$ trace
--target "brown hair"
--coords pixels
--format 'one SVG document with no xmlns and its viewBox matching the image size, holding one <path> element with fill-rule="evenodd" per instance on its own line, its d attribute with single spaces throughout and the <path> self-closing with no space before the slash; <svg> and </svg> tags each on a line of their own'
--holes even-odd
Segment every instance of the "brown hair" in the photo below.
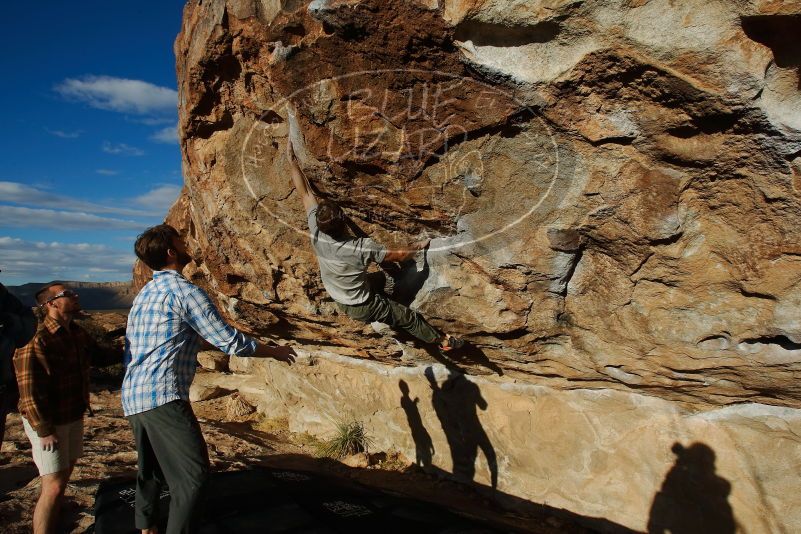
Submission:
<svg viewBox="0 0 801 534">
<path fill-rule="evenodd" d="M 36 303 L 41 306 L 50 298 L 53 292 L 51 290 L 53 287 L 65 285 L 61 282 L 57 281 L 53 281 L 43 286 L 36 291 L 35 296 Z"/>
<path fill-rule="evenodd" d="M 168 250 L 174 248 L 173 242 L 173 238 L 179 237 L 177 230 L 171 226 L 166 224 L 162 224 L 149 228 L 137 237 L 134 248 L 137 256 L 143 263 L 153 270 L 160 270 L 168 263 L 167 254 Z"/>
<path fill-rule="evenodd" d="M 317 225 L 320 231 L 333 237 L 339 237 L 346 233 L 346 218 L 342 209 L 337 203 L 330 200 L 322 200 L 319 204 L 317 209 L 316 216 Z"/>
</svg>

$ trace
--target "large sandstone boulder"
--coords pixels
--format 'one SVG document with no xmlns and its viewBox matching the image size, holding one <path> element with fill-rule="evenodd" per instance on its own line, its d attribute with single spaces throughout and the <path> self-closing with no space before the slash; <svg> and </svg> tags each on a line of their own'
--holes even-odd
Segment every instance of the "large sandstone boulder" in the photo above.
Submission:
<svg viewBox="0 0 801 534">
<path fill-rule="evenodd" d="M 202 368 L 213 371 L 225 372 L 229 370 L 229 363 L 230 357 L 226 354 L 217 350 L 205 350 L 198 353 L 197 358 L 198 363 Z"/>
<path fill-rule="evenodd" d="M 735 504 L 743 509 L 758 496 L 768 520 L 734 510 L 751 532 L 801 528 L 798 517 L 783 513 L 793 507 L 781 466 L 797 474 L 801 456 L 797 410 L 801 405 L 801 229 L 801 54 L 801 2 L 789 0 L 458 0 L 393 1 L 379 0 L 213 0 L 188 3 L 176 44 L 185 191 L 167 219 L 187 234 L 195 261 L 185 273 L 207 290 L 233 324 L 262 337 L 288 339 L 353 359 L 376 361 L 384 368 L 429 366 L 432 354 L 341 316 L 322 287 L 299 197 L 290 184 L 283 149 L 287 135 L 293 135 L 301 165 L 320 196 L 340 201 L 358 229 L 387 244 L 402 244 L 424 235 L 433 239 L 425 261 L 390 271 L 399 300 L 410 302 L 441 328 L 463 335 L 474 347 L 459 360 L 443 362 L 473 375 L 494 374 L 493 387 L 525 397 L 510 403 L 525 423 L 493 426 L 492 439 L 523 444 L 509 455 L 504 491 L 645 529 L 648 503 L 674 456 L 673 441 L 704 458 L 691 444 L 709 435 L 729 474 L 750 482 Z M 565 489 L 549 466 L 566 466 L 563 454 L 581 460 Z M 783 448 L 760 469 L 767 430 L 781 436 Z M 551 425 L 553 438 L 525 436 Z M 525 448 L 536 446 L 542 458 L 525 460 Z M 660 464 L 642 460 L 643 454 L 660 454 Z"/>
<path fill-rule="evenodd" d="M 429 2 L 333 1 L 218 1 L 188 3 L 176 48 L 180 96 L 180 122 L 186 189 L 168 219 L 189 235 L 196 262 L 187 270 L 238 326 L 254 333 L 337 347 L 342 354 L 393 362 L 399 345 L 339 315 L 322 287 L 300 202 L 289 181 L 283 151 L 290 113 L 294 113 L 301 165 L 321 196 L 339 201 L 359 228 L 386 243 L 403 243 L 423 235 L 433 238 L 425 269 L 409 265 L 396 274 L 401 295 L 441 327 L 463 335 L 477 348 L 466 368 L 567 388 L 585 386 L 640 390 L 665 398 L 697 404 L 726 404 L 748 400 L 799 407 L 801 390 L 796 377 L 801 359 L 800 291 L 801 110 L 799 106 L 798 2 L 637 1 Z M 410 359 L 427 362 L 427 353 L 407 349 Z"/>
</svg>

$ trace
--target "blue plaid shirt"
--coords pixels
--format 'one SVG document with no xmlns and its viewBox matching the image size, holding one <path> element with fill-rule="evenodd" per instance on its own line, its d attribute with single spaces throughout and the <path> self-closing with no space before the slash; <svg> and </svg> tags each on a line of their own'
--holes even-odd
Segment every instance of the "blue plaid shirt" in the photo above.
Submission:
<svg viewBox="0 0 801 534">
<path fill-rule="evenodd" d="M 228 354 L 240 356 L 251 355 L 256 349 L 256 341 L 239 332 L 224 321 L 206 293 L 173 270 L 154 271 L 153 278 L 140 292 L 135 299 L 128 318 L 125 348 L 125 362 L 126 370 L 121 393 L 124 414 L 128 416 L 150 410 L 177 399 L 189 400 L 189 388 L 194 377 L 201 337 Z"/>
</svg>

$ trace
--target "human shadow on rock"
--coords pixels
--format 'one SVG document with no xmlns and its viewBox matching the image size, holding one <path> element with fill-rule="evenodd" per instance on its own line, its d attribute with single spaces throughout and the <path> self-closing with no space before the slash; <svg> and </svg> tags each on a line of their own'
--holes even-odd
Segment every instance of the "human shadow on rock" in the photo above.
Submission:
<svg viewBox="0 0 801 534">
<path fill-rule="evenodd" d="M 415 260 L 410 260 L 399 263 L 382 264 L 382 268 L 387 278 L 387 290 L 394 300 L 408 307 L 412 303 L 423 286 L 430 273 L 429 264 L 427 260 L 427 251 L 423 251 L 421 266 Z"/>
<path fill-rule="evenodd" d="M 648 524 L 648 534 L 661 534 L 669 532 L 673 534 L 733 534 L 736 528 L 736 524 L 728 498 L 731 491 L 731 484 L 715 472 L 715 452 L 704 443 L 697 442 L 686 448 L 679 443 L 674 443 L 671 449 L 676 456 L 675 463 L 667 474 L 660 489 L 655 496 L 651 507 Z"/>
<path fill-rule="evenodd" d="M 415 461 L 418 466 L 425 468 L 429 468 L 432 464 L 432 459 L 434 452 L 433 440 L 424 425 L 418 407 L 419 397 L 411 398 L 409 392 L 409 385 L 403 380 L 399 380 L 399 387 L 402 395 L 400 400 L 400 404 L 405 413 L 412 437 L 415 444 Z"/>
<path fill-rule="evenodd" d="M 497 518 L 514 525 L 507 528 L 506 532 L 534 532 L 538 534 L 558 532 L 562 534 L 589 534 L 597 532 L 616 534 L 637 534 L 634 530 L 604 518 L 580 515 L 570 511 L 530 501 L 476 482 L 466 485 L 454 480 L 453 475 L 435 466 L 422 470 L 412 467 L 405 471 L 387 470 L 376 468 L 350 468 L 336 460 L 299 454 L 274 454 L 263 457 L 261 465 L 285 469 L 299 469 L 308 472 L 325 472 L 370 487 L 389 490 L 392 494 L 403 494 L 427 502 L 462 510 L 469 515 L 476 505 L 482 507 L 482 516 Z M 432 476 L 438 479 L 436 483 L 432 483 Z"/>
<path fill-rule="evenodd" d="M 480 449 L 484 455 L 490 471 L 491 485 L 493 489 L 497 488 L 498 468 L 496 453 L 478 417 L 477 409 L 486 410 L 488 406 L 487 401 L 482 396 L 478 386 L 463 375 L 450 370 L 448 376 L 442 385 L 438 384 L 432 367 L 427 367 L 424 373 L 432 390 L 432 404 L 446 437 L 452 457 L 453 475 L 459 481 L 472 483 L 475 475 L 475 465 Z"/>
<path fill-rule="evenodd" d="M 462 370 L 463 366 L 472 365 L 476 365 L 487 369 L 499 376 L 503 376 L 503 369 L 497 364 L 491 361 L 484 351 L 479 346 L 466 342 L 463 348 L 444 354 L 438 351 L 434 358 L 447 367 Z"/>
<path fill-rule="evenodd" d="M 396 330 L 393 335 L 399 342 L 412 343 L 418 348 L 426 352 L 432 359 L 441 364 L 449 370 L 455 373 L 468 375 L 475 374 L 486 374 L 477 371 L 476 367 L 482 367 L 499 376 L 503 375 L 503 369 L 491 360 L 481 348 L 468 342 L 461 348 L 446 353 L 441 350 L 438 345 L 424 344 L 404 331 Z"/>
<path fill-rule="evenodd" d="M 410 306 L 423 286 L 430 273 L 427 250 L 423 250 L 420 266 L 416 261 L 412 260 L 400 263 L 386 263 L 381 265 L 381 270 L 368 273 L 368 282 L 373 290 L 382 292 L 395 301 L 406 306 Z M 460 349 L 446 354 L 441 352 L 438 346 L 424 344 L 409 334 L 400 330 L 395 330 L 394 337 L 403 342 L 411 342 L 424 350 L 434 359 L 448 368 L 466 374 L 470 374 L 464 366 L 477 365 L 488 369 L 499 376 L 503 376 L 503 371 L 500 366 L 492 362 L 480 347 L 467 343 Z"/>
</svg>

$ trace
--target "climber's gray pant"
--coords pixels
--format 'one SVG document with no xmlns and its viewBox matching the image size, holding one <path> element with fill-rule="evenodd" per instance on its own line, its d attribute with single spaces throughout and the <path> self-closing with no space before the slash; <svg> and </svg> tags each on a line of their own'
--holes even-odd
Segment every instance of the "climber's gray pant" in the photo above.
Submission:
<svg viewBox="0 0 801 534">
<path fill-rule="evenodd" d="M 209 468 L 209 462 L 206 444 L 197 420 L 189 403 L 182 400 L 176 400 L 150 410 L 127 417 L 134 435 L 138 456 L 138 469 L 135 500 L 135 529 L 144 529 L 156 527 L 161 493 L 168 485 L 170 497 L 169 512 L 166 534 L 190 534 L 198 531 L 197 521 L 202 509 L 202 504 Z"/>
<path fill-rule="evenodd" d="M 435 343 L 441 339 L 442 335 L 433 327 L 417 312 L 389 298 L 381 292 L 373 292 L 366 302 L 356 305 L 336 304 L 340 309 L 352 318 L 364 322 L 371 322 L 375 321 L 387 324 L 394 328 L 403 330 L 420 340 L 427 343 Z"/>
</svg>

